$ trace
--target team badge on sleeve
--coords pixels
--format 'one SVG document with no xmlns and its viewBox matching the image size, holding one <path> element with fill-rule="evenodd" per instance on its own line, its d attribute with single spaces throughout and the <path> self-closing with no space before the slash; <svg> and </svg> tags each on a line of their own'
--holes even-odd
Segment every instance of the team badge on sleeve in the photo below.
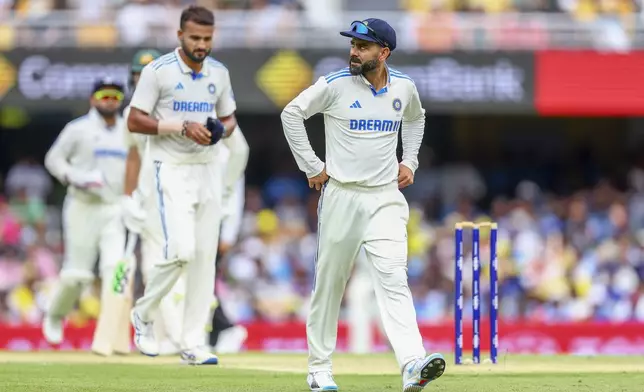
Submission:
<svg viewBox="0 0 644 392">
<path fill-rule="evenodd" d="M 400 99 L 396 98 L 395 98 L 392 105 L 395 111 L 400 111 L 402 107 L 402 103 Z"/>
</svg>

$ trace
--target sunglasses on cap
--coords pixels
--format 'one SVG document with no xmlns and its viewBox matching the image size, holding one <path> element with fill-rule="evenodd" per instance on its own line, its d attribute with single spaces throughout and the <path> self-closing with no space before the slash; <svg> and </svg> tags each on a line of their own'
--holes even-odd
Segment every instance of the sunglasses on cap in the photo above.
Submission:
<svg viewBox="0 0 644 392">
<path fill-rule="evenodd" d="M 94 93 L 93 97 L 98 100 L 103 100 L 114 99 L 120 101 L 124 100 L 124 93 L 118 90 L 112 89 L 103 89 L 105 90 L 100 90 Z"/>
<path fill-rule="evenodd" d="M 384 47 L 389 47 L 389 44 L 379 37 L 377 33 L 370 27 L 361 21 L 354 21 L 351 25 L 351 31 L 361 34 L 366 35 L 376 40 L 377 43 Z"/>
</svg>

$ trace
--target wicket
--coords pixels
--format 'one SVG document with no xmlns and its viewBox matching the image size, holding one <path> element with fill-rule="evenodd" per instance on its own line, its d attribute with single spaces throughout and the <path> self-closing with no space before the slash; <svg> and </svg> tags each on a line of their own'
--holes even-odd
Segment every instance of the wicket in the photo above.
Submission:
<svg viewBox="0 0 644 392">
<path fill-rule="evenodd" d="M 489 313 L 490 333 L 490 361 L 497 364 L 498 340 L 498 274 L 497 241 L 498 225 L 492 222 L 481 223 L 467 222 L 460 222 L 455 225 L 455 274 L 454 278 L 455 292 L 455 310 L 454 314 L 455 334 L 455 365 L 463 364 L 463 308 L 464 304 L 463 293 L 463 231 L 467 228 L 472 229 L 472 316 L 473 328 L 472 345 L 473 357 L 472 361 L 475 365 L 480 363 L 480 328 L 481 324 L 480 313 L 480 271 L 481 267 L 480 254 L 480 228 L 490 228 L 490 299 Z"/>
</svg>

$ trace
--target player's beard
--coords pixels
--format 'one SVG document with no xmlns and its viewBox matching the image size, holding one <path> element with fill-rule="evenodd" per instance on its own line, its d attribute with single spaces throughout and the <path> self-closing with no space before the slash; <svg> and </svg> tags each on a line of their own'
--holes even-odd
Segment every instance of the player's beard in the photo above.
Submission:
<svg viewBox="0 0 644 392">
<path fill-rule="evenodd" d="M 182 43 L 182 49 L 186 56 L 192 61 L 196 63 L 202 63 L 209 55 L 211 51 L 210 49 L 207 49 L 202 52 L 199 52 L 204 54 L 203 57 L 197 57 L 197 55 L 193 52 L 195 51 L 189 51 Z"/>
<path fill-rule="evenodd" d="M 378 65 L 378 60 L 376 59 L 366 61 L 362 62 L 357 58 L 354 57 L 350 59 L 350 73 L 353 75 L 365 75 L 369 72 L 376 69 Z M 361 63 L 359 65 L 355 65 L 351 64 L 352 60 L 354 62 L 359 62 Z"/>
<path fill-rule="evenodd" d="M 103 118 L 109 119 L 113 118 L 116 114 L 118 112 L 119 108 L 113 109 L 108 109 L 102 108 L 97 106 L 96 109 Z"/>
</svg>

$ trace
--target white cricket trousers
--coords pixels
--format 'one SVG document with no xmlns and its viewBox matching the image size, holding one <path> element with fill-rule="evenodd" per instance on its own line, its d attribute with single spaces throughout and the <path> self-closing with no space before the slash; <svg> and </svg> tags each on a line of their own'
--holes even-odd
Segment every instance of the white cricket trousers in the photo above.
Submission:
<svg viewBox="0 0 644 392">
<path fill-rule="evenodd" d="M 102 282 L 102 291 L 101 296 L 103 300 L 111 289 L 111 281 L 116 263 L 121 259 L 125 245 L 126 231 L 121 219 L 121 208 L 119 204 L 113 204 L 90 202 L 84 200 L 78 196 L 68 194 L 64 200 L 62 218 L 65 250 L 64 259 L 58 283 L 47 312 L 48 316 L 56 318 L 64 318 L 72 309 L 79 296 L 83 286 L 92 282 L 94 278 L 93 270 L 98 259 L 99 265 L 99 272 Z M 101 313 L 99 317 L 114 317 L 114 315 L 105 315 Z"/>
<path fill-rule="evenodd" d="M 164 354 L 175 353 L 179 351 L 183 324 L 186 291 L 185 276 L 186 274 L 184 270 L 168 294 L 161 301 L 157 313 L 152 316 L 154 323 L 154 333 L 160 348 L 160 354 Z M 151 276 L 158 261 L 164 259 L 163 246 L 148 237 L 147 232 L 143 231 L 140 236 L 141 250 L 141 271 L 144 283 L 146 285 Z M 157 216 L 157 211 L 149 211 L 148 216 Z M 153 200 L 152 207 L 156 206 Z"/>
<path fill-rule="evenodd" d="M 164 242 L 155 240 L 163 237 L 163 229 L 159 223 L 159 214 L 156 201 L 158 196 L 154 185 L 155 179 L 155 165 L 146 163 L 139 173 L 141 180 L 137 190 L 143 199 L 143 207 L 146 212 L 146 221 L 139 237 L 141 248 L 141 271 L 144 285 L 146 285 L 158 261 L 164 259 Z M 161 355 L 177 353 L 180 349 L 180 343 L 183 324 L 185 292 L 185 270 L 170 291 L 161 301 L 157 313 L 152 316 L 154 323 L 154 333 L 159 345 L 159 351 Z"/>
<path fill-rule="evenodd" d="M 153 177 L 157 216 L 149 221 L 150 226 L 147 239 L 163 251 L 149 274 L 144 294 L 135 304 L 135 308 L 142 320 L 147 322 L 154 320 L 162 300 L 173 288 L 184 271 L 186 288 L 180 341 L 178 342 L 182 350 L 191 350 L 204 345 L 204 329 L 207 324 L 214 293 L 215 271 L 215 261 L 218 243 L 221 214 L 222 170 L 216 162 L 200 164 L 188 164 L 177 165 L 155 161 Z"/>
<path fill-rule="evenodd" d="M 370 188 L 342 184 L 331 178 L 322 191 L 318 207 L 318 249 L 313 290 L 307 324 L 307 337 L 309 349 L 309 372 L 332 371 L 331 356 L 336 346 L 338 321 L 342 297 L 360 246 L 364 247 L 374 285 L 375 294 L 385 332 L 395 353 L 401 371 L 408 362 L 426 355 L 417 323 L 415 310 L 407 279 L 407 233 L 406 228 L 409 216 L 409 206 L 395 183 L 383 186 Z"/>
<path fill-rule="evenodd" d="M 355 267 L 352 274 L 346 289 L 346 309 L 348 329 L 348 348 L 349 352 L 357 354 L 367 354 L 371 352 L 373 348 L 374 332 L 373 328 L 374 314 L 375 316 L 374 307 L 377 305 L 373 303 L 374 293 L 374 288 L 370 266 L 363 247 L 362 246 L 355 260 Z"/>
</svg>

